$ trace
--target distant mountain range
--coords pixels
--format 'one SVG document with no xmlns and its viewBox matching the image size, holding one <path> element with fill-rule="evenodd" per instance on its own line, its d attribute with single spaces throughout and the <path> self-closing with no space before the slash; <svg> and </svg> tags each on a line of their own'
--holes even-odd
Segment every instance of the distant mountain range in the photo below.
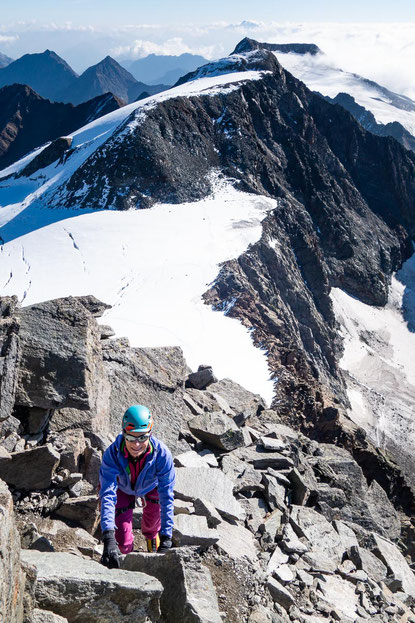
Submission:
<svg viewBox="0 0 415 623">
<path fill-rule="evenodd" d="M 4 54 L 0 52 L 0 68 L 6 67 L 8 65 L 12 62 L 13 62 L 13 59 Z"/>
<path fill-rule="evenodd" d="M 14 84 L 0 89 L 0 171 L 35 148 L 70 132 L 98 118 L 123 106 L 123 102 L 109 93 L 97 97 L 77 106 L 71 104 L 55 103 L 43 98 L 27 85 Z"/>
<path fill-rule="evenodd" d="M 0 69 L 0 87 L 16 84 L 28 85 L 42 97 L 57 102 L 64 102 L 71 103 L 76 105 L 108 92 L 128 103 L 134 101 L 145 93 L 150 95 L 161 91 L 169 87 L 163 84 L 151 85 L 140 83 L 124 68 L 109 56 L 99 63 L 87 69 L 82 75 L 78 76 L 64 60 L 52 51 L 48 50 L 38 54 L 27 54 Z"/>
<path fill-rule="evenodd" d="M 176 83 L 179 78 L 202 65 L 208 63 L 208 60 L 202 56 L 185 53 L 179 56 L 161 55 L 151 54 L 144 58 L 133 61 L 129 60 L 121 61 L 121 65 L 129 71 L 133 75 L 135 79 L 146 83 L 150 85 L 161 84 L 172 85 Z"/>
</svg>

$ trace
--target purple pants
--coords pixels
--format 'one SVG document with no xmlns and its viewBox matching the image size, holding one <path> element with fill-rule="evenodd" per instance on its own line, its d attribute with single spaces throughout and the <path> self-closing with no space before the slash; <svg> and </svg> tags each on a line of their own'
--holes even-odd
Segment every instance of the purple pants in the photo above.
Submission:
<svg viewBox="0 0 415 623">
<path fill-rule="evenodd" d="M 161 523 L 159 497 L 157 488 L 154 489 L 142 498 L 143 506 L 143 512 L 141 524 L 141 529 L 143 536 L 147 539 L 154 539 L 160 531 Z M 134 540 L 132 527 L 133 509 L 131 508 L 115 516 L 115 522 L 116 526 L 115 537 L 121 553 L 126 554 L 133 550 L 133 542 Z M 135 496 L 127 494 L 118 489 L 117 496 L 116 510 L 127 507 L 136 500 Z"/>
</svg>

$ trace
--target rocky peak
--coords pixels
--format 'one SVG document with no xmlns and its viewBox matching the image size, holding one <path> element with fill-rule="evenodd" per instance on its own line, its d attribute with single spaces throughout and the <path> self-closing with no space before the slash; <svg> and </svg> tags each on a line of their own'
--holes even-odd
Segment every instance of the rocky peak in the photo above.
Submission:
<svg viewBox="0 0 415 623">
<path fill-rule="evenodd" d="M 268 50 L 274 52 L 304 54 L 316 55 L 322 53 L 319 47 L 314 44 L 296 43 L 282 44 L 262 43 L 247 37 L 238 43 L 233 53 L 234 54 L 238 54 L 258 49 Z"/>
</svg>

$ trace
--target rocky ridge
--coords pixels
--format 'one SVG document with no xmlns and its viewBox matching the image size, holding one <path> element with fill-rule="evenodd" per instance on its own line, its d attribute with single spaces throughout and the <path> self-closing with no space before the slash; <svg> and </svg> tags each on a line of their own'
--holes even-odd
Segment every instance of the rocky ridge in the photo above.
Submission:
<svg viewBox="0 0 415 623">
<path fill-rule="evenodd" d="M 283 423 L 277 411 L 266 409 L 262 400 L 228 379 L 218 380 L 206 364 L 191 373 L 178 348 L 131 348 L 125 339 L 113 339 L 110 328 L 97 322 L 107 306 L 90 296 L 54 300 L 20 309 L 14 298 L 0 299 L 1 384 L 0 389 L 0 476 L 0 501 L 1 578 L 0 597 L 5 623 L 128 621 L 156 622 L 303 623 L 415 621 L 415 578 L 410 547 L 405 546 L 405 534 L 413 518 L 389 500 L 377 473 L 368 479 L 350 453 L 340 446 L 312 440 Z M 143 542 L 137 537 L 135 552 L 124 557 L 121 570 L 109 570 L 98 564 L 101 547 L 98 541 L 97 476 L 103 449 L 119 431 L 120 414 L 133 402 L 147 403 L 155 413 L 157 435 L 171 447 L 176 467 L 174 548 L 164 556 L 142 553 Z M 134 512 L 134 525 L 138 530 L 141 514 L 139 506 Z"/>
</svg>

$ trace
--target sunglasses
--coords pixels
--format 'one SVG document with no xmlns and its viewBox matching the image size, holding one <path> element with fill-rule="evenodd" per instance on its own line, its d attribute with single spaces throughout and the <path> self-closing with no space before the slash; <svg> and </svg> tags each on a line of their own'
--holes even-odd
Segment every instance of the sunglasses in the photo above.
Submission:
<svg viewBox="0 0 415 623">
<path fill-rule="evenodd" d="M 131 442 L 143 442 L 150 438 L 151 434 L 152 433 L 147 433 L 139 436 L 135 436 L 124 432 L 124 439 Z"/>
</svg>

